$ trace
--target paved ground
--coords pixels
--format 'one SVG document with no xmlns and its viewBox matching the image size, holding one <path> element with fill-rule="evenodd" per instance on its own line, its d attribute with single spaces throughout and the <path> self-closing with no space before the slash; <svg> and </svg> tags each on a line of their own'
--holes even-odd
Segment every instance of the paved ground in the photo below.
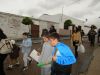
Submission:
<svg viewBox="0 0 100 75">
<path fill-rule="evenodd" d="M 92 57 L 94 52 L 98 47 L 97 43 L 95 46 L 96 47 L 91 47 L 89 43 L 87 38 L 85 38 L 83 42 L 84 46 L 85 46 L 86 52 L 84 54 L 80 53 L 79 52 L 79 57 L 76 64 L 73 65 L 72 75 L 81 75 L 82 73 L 82 75 L 86 73 L 87 73 L 90 62 L 87 61 L 93 61 L 89 58 Z"/>
<path fill-rule="evenodd" d="M 22 71 L 23 63 L 22 58 L 22 54 L 20 54 L 21 56 L 20 57 L 20 61 L 21 65 L 20 66 L 15 68 L 12 70 L 6 70 L 7 65 L 9 61 L 9 56 L 8 58 L 5 62 L 5 70 L 7 75 L 40 75 L 40 68 L 39 68 L 35 65 L 37 64 L 34 60 L 32 63 L 29 67 L 30 68 L 26 71 Z M 40 44 L 34 44 L 34 48 L 37 50 L 40 46 Z"/>
<path fill-rule="evenodd" d="M 86 75 L 100 75 L 100 47 L 95 50 L 93 56 L 94 54 L 94 58 L 90 65 L 90 66 Z"/>
<path fill-rule="evenodd" d="M 89 44 L 88 40 L 86 39 L 85 38 L 84 42 L 83 42 L 86 49 L 86 53 L 83 54 L 79 53 L 79 57 L 77 63 L 73 65 L 72 74 L 73 75 L 78 75 L 78 73 L 80 69 L 80 67 L 84 64 L 84 65 L 88 62 L 84 63 L 82 62 L 89 60 L 88 59 L 88 57 L 93 55 L 93 52 L 99 50 L 99 47 L 97 45 L 94 47 L 90 47 Z M 28 70 L 24 72 L 23 73 L 22 68 L 23 64 L 20 65 L 20 67 L 15 68 L 12 70 L 6 70 L 6 69 L 8 62 L 8 58 L 5 62 L 5 70 L 7 75 L 15 75 L 13 74 L 18 75 L 40 75 L 40 67 L 39 69 L 36 65 L 36 62 L 35 61 L 30 65 Z M 98 61 L 99 62 L 100 60 L 97 59 L 94 59 L 92 62 L 92 65 L 94 65 L 94 66 L 90 66 L 89 71 L 88 69 L 88 74 L 86 75 L 98 75 L 100 75 L 96 73 L 96 74 L 95 73 L 93 74 L 90 72 L 94 70 L 95 69 L 90 69 L 95 67 L 95 64 L 99 64 L 98 63 L 93 61 Z M 40 46 L 40 44 L 35 44 L 33 45 L 35 49 L 38 49 Z M 97 52 L 95 52 L 95 53 L 95 58 L 98 58 L 96 57 L 100 58 L 99 57 L 98 55 L 100 54 L 97 55 L 96 53 L 99 53 Z M 20 63 L 24 63 L 22 61 L 22 57 L 20 57 Z M 68 41 L 63 41 L 66 43 L 71 43 Z M 100 69 L 98 68 L 96 68 L 99 73 L 98 69 L 99 71 Z M 74 51 L 74 49 L 72 48 L 73 53 Z M 84 66 L 82 67 L 86 67 L 88 66 Z M 97 65 L 98 66 L 100 66 L 100 65 Z"/>
</svg>

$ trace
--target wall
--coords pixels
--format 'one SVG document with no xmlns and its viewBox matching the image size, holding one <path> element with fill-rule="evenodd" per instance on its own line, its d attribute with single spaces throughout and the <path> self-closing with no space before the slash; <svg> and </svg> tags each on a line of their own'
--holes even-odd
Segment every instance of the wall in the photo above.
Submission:
<svg viewBox="0 0 100 75">
<path fill-rule="evenodd" d="M 20 16 L 12 14 L 0 12 L 0 28 L 3 29 L 4 32 L 9 38 L 18 39 L 22 38 L 22 33 L 25 32 L 29 32 L 29 27 L 25 25 L 24 26 L 21 22 L 23 18 L 23 16 Z M 51 25 L 54 25 L 58 32 L 59 27 L 57 23 L 49 21 L 37 19 L 33 18 L 33 20 L 34 24 L 39 25 L 39 34 L 41 37 L 42 29 L 47 28 L 45 29 L 49 29 Z"/>
<path fill-rule="evenodd" d="M 49 30 L 52 25 L 54 25 L 58 33 L 59 31 L 59 25 L 55 23 L 51 22 L 47 22 L 41 21 L 39 23 L 40 27 L 39 25 L 40 29 L 39 28 L 40 32 L 40 37 L 42 33 L 42 29 L 48 29 Z"/>
<path fill-rule="evenodd" d="M 22 19 L 22 18 L 14 15 L 2 13 L 0 13 L 0 27 L 9 38 L 21 38 L 22 37 L 22 33 L 25 32 L 29 31 L 28 26 L 26 26 L 21 23 Z"/>
<path fill-rule="evenodd" d="M 67 20 L 71 20 L 73 24 L 75 24 L 77 27 L 79 25 L 84 26 L 84 22 L 80 20 L 72 18 L 68 18 L 70 17 L 67 18 L 63 18 L 62 23 L 61 21 L 59 27 L 62 28 L 64 28 L 64 22 Z"/>
</svg>

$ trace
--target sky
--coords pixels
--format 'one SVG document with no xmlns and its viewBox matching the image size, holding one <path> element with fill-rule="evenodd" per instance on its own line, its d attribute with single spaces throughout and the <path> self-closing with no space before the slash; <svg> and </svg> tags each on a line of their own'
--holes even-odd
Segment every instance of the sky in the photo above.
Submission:
<svg viewBox="0 0 100 75">
<path fill-rule="evenodd" d="M 0 10 L 1 12 L 5 12 L 19 15 L 26 16 L 34 17 L 38 17 L 43 14 L 47 14 L 52 15 L 62 13 L 62 8 L 63 10 L 63 14 L 76 18 L 80 19 L 85 21 L 87 19 L 89 20 L 85 23 L 89 22 L 88 23 L 94 24 L 92 23 L 97 23 L 99 26 L 100 22 L 100 0 L 0 0 Z"/>
</svg>

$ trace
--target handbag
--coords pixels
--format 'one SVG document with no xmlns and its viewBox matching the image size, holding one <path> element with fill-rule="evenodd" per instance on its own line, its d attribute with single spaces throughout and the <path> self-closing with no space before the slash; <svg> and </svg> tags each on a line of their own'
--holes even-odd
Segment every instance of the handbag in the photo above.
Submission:
<svg viewBox="0 0 100 75">
<path fill-rule="evenodd" d="M 78 47 L 77 51 L 81 53 L 85 53 L 85 48 L 83 44 L 80 44 Z"/>
<path fill-rule="evenodd" d="M 1 44 L 0 51 L 1 54 L 6 54 L 11 53 L 13 47 L 12 46 L 9 40 L 5 39 L 7 40 L 2 40 L 4 41 L 0 43 Z M 4 42 L 4 43 L 3 44 L 3 42 Z"/>
</svg>

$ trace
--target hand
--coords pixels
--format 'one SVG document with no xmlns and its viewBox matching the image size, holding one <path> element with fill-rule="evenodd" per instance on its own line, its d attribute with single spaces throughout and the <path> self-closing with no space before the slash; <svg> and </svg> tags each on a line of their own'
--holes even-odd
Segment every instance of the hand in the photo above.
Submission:
<svg viewBox="0 0 100 75">
<path fill-rule="evenodd" d="M 50 63 L 46 62 L 45 61 L 45 65 L 48 65 Z"/>
<path fill-rule="evenodd" d="M 53 56 L 52 59 L 52 61 L 56 61 L 56 56 Z"/>
</svg>

